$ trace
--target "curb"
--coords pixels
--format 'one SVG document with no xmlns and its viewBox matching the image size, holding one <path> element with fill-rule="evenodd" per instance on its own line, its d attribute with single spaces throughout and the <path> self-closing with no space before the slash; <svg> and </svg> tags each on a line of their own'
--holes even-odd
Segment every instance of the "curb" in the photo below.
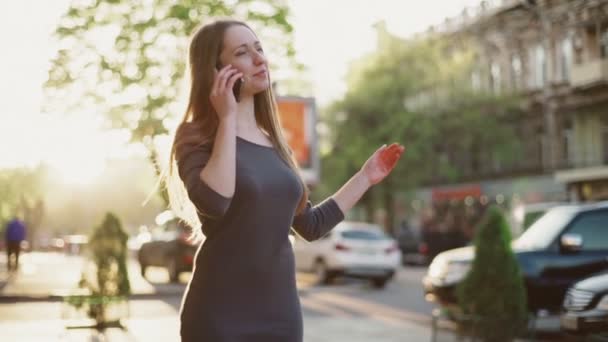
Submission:
<svg viewBox="0 0 608 342">
<path fill-rule="evenodd" d="M 0 296 L 0 304 L 20 303 L 31 302 L 63 302 L 65 297 L 69 297 L 62 295 L 42 295 L 38 296 L 12 295 L 6 296 Z M 131 300 L 142 300 L 155 299 L 165 297 L 169 297 L 182 296 L 184 291 L 161 291 L 163 292 L 150 293 L 146 293 L 132 294 L 127 297 Z"/>
</svg>

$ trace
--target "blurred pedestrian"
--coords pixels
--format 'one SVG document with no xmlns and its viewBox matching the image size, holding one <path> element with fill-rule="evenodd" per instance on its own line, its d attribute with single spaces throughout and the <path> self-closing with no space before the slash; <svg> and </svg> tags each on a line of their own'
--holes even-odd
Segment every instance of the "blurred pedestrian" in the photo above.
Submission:
<svg viewBox="0 0 608 342">
<path fill-rule="evenodd" d="M 16 217 L 8 222 L 6 229 L 7 262 L 7 267 L 9 271 L 13 271 L 18 270 L 19 266 L 19 258 L 22 244 L 25 239 L 26 231 L 25 223 Z"/>
<path fill-rule="evenodd" d="M 288 237 L 291 227 L 307 241 L 319 239 L 343 219 L 345 214 L 371 186 L 381 181 L 392 171 L 403 150 L 400 144 L 385 145 L 376 150 L 353 177 L 332 196 L 314 207 L 308 199 L 308 191 L 279 124 L 275 99 L 272 91 L 268 62 L 261 43 L 255 34 L 245 23 L 221 19 L 197 30 L 192 37 L 189 49 L 190 87 L 189 101 L 183 120 L 177 129 L 171 155 L 171 166 L 168 181 L 172 205 L 177 212 L 184 208 L 195 209 L 197 216 L 187 219 L 206 237 L 196 255 L 195 266 L 180 312 L 182 341 L 279 341 L 300 342 L 303 337 L 301 308 L 296 287 L 293 251 Z M 184 199 L 171 184 L 182 186 L 187 195 Z M 174 162 L 177 169 L 178 183 L 170 183 L 176 176 Z"/>
</svg>

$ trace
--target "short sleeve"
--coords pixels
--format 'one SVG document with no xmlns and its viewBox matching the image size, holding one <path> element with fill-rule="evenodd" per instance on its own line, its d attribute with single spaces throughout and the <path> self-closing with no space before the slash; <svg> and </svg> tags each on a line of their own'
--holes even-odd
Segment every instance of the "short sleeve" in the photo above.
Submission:
<svg viewBox="0 0 608 342">
<path fill-rule="evenodd" d="M 206 165 L 211 156 L 212 149 L 211 145 L 195 146 L 184 153 L 177 163 L 179 175 L 187 191 L 189 198 L 196 208 L 198 212 L 204 216 L 214 219 L 220 218 L 225 214 L 229 207 L 232 199 L 225 197 L 214 190 L 200 178 L 200 173 Z"/>
<path fill-rule="evenodd" d="M 330 197 L 321 203 L 313 207 L 311 202 L 309 200 L 304 210 L 299 214 L 294 217 L 292 226 L 295 231 L 306 240 L 311 241 L 319 239 L 333 228 L 345 218 L 343 213 L 333 198 Z"/>
</svg>

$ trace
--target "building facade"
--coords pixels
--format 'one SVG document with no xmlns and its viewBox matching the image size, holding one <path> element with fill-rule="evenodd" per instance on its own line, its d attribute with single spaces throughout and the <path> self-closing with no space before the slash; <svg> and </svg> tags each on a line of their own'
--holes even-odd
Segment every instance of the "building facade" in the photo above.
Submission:
<svg viewBox="0 0 608 342">
<path fill-rule="evenodd" d="M 523 114 L 514 119 L 516 135 L 521 142 L 520 156 L 509 166 L 487 160 L 467 176 L 473 183 L 454 184 L 437 182 L 424 189 L 423 193 L 443 192 L 443 198 L 448 198 L 451 190 L 456 198 L 462 195 L 462 189 L 480 186 L 490 189 L 500 189 L 498 195 L 486 190 L 485 195 L 494 196 L 526 195 L 527 190 L 532 193 L 526 201 L 546 201 L 563 200 L 584 201 L 608 199 L 608 0 L 497 0 L 481 2 L 479 7 L 465 9 L 459 17 L 447 19 L 423 34 L 439 35 L 456 43 L 464 39 L 475 44 L 476 58 L 470 80 L 472 88 L 495 93 L 514 93 L 520 95 Z M 522 179 L 540 181 L 529 183 L 528 190 L 514 185 L 522 183 Z M 462 164 L 461 169 L 468 170 L 472 166 Z"/>
<path fill-rule="evenodd" d="M 608 200 L 608 0 L 483 0 L 478 7 L 464 9 L 461 14 L 418 34 L 414 39 L 424 39 L 428 36 L 447 40 L 456 49 L 473 45 L 474 63 L 468 80 L 470 88 L 485 93 L 516 95 L 521 110 L 504 123 L 514 130 L 520 146 L 512 162 L 502 163 L 482 147 L 474 151 L 446 151 L 445 158 L 461 172 L 458 181 L 437 177 L 412 193 L 399 193 L 395 204 L 396 222 L 406 222 L 423 234 L 456 232 L 469 241 L 473 236 L 475 226 L 488 204 L 500 204 L 514 214 L 522 208 L 521 204 L 549 202 Z M 423 108 L 437 99 L 439 89 L 408 95 L 404 100 L 404 106 Z"/>
</svg>

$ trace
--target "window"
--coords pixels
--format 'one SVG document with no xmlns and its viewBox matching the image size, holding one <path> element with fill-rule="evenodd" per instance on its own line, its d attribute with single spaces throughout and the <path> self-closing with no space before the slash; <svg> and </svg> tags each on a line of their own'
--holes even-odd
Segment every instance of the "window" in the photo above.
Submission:
<svg viewBox="0 0 608 342">
<path fill-rule="evenodd" d="M 599 210 L 583 214 L 574 221 L 567 233 L 577 234 L 581 235 L 583 242 L 583 250 L 608 250 L 608 210 Z"/>
<path fill-rule="evenodd" d="M 537 44 L 534 49 L 534 86 L 538 88 L 543 87 L 545 83 L 546 79 L 546 72 L 545 68 L 546 60 L 545 52 L 542 44 Z"/>
<path fill-rule="evenodd" d="M 390 239 L 383 232 L 379 230 L 348 230 L 341 233 L 341 236 L 348 239 L 365 240 L 383 240 Z"/>
<path fill-rule="evenodd" d="M 491 88 L 494 93 L 496 93 L 500 92 L 501 84 L 501 72 L 499 63 L 493 61 L 490 65 L 490 90 Z"/>
<path fill-rule="evenodd" d="M 563 206 L 548 210 L 546 214 L 542 216 L 527 228 L 523 234 L 516 240 L 515 245 L 520 248 L 543 249 L 548 247 L 554 239 L 558 236 L 561 231 L 570 221 L 576 213 L 576 208 Z"/>
<path fill-rule="evenodd" d="M 601 57 L 604 58 L 608 58 L 608 29 L 606 26 L 602 31 L 600 39 L 601 49 Z"/>
<path fill-rule="evenodd" d="M 572 41 L 568 36 L 561 41 L 560 46 L 560 55 L 561 75 L 561 80 L 566 81 L 570 79 L 570 69 L 573 62 L 573 50 Z"/>
<path fill-rule="evenodd" d="M 572 126 L 572 121 L 568 119 L 563 123 L 562 134 L 563 149 L 562 151 L 564 159 L 566 166 L 573 166 L 574 162 L 573 157 L 575 156 L 574 145 L 574 134 Z"/>
<path fill-rule="evenodd" d="M 603 162 L 604 164 L 608 164 L 608 117 L 604 117 L 602 120 L 602 127 L 601 134 L 603 153 Z"/>
<path fill-rule="evenodd" d="M 582 32 L 580 31 L 576 31 L 572 39 L 572 44 L 574 51 L 574 64 L 581 64 L 583 61 L 583 41 Z"/>
<path fill-rule="evenodd" d="M 545 149 L 545 144 L 544 129 L 540 125 L 536 127 L 535 145 L 534 166 L 546 167 L 546 154 L 544 153 Z"/>
<path fill-rule="evenodd" d="M 480 90 L 481 88 L 481 81 L 480 72 L 478 69 L 474 69 L 471 74 L 471 85 L 473 90 Z"/>
<path fill-rule="evenodd" d="M 521 59 L 519 55 L 512 55 L 511 58 L 511 84 L 513 89 L 518 89 L 520 85 L 522 72 L 522 64 Z"/>
</svg>

